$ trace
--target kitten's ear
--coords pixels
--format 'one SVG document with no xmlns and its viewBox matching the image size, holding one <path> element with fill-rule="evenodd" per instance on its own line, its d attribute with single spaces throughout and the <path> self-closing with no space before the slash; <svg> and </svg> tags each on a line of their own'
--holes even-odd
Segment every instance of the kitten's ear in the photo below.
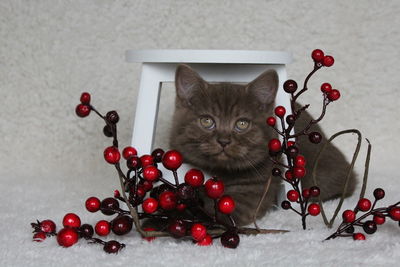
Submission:
<svg viewBox="0 0 400 267">
<path fill-rule="evenodd" d="M 246 86 L 246 89 L 249 93 L 254 95 L 260 102 L 261 108 L 265 108 L 274 102 L 277 91 L 279 84 L 279 78 L 277 72 L 274 70 L 267 70 L 260 75 Z"/>
<path fill-rule="evenodd" d="M 187 65 L 181 64 L 176 68 L 175 80 L 176 92 L 178 97 L 186 104 L 190 105 L 190 100 L 197 90 L 207 87 L 207 82 L 202 79 L 199 74 Z"/>
</svg>

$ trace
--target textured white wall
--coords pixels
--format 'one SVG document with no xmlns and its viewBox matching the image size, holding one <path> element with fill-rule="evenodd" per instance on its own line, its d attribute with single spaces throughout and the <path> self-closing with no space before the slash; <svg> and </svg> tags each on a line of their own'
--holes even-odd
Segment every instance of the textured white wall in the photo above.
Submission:
<svg viewBox="0 0 400 267">
<path fill-rule="evenodd" d="M 342 93 L 342 99 L 329 107 L 328 115 L 323 123 L 329 134 L 348 128 L 358 128 L 374 144 L 371 171 L 377 173 L 396 170 L 400 146 L 396 138 L 400 128 L 398 117 L 399 81 L 400 1 L 201 1 L 4 1 L 0 1 L 0 161 L 2 179 L 9 173 L 19 174 L 27 180 L 37 176 L 43 179 L 61 179 L 64 187 L 73 189 L 76 179 L 86 179 L 88 184 L 95 181 L 99 188 L 116 180 L 114 170 L 103 163 L 102 150 L 110 141 L 101 135 L 102 123 L 96 116 L 78 120 L 74 113 L 81 91 L 86 90 L 92 93 L 94 104 L 102 111 L 117 109 L 120 115 L 120 141 L 123 146 L 129 144 L 140 71 L 140 64 L 128 64 L 123 61 L 125 49 L 177 48 L 200 49 L 239 49 L 280 50 L 292 52 L 296 61 L 288 67 L 289 77 L 302 80 L 311 67 L 310 50 L 320 47 L 337 58 L 334 67 L 320 72 L 310 84 L 315 91 L 323 81 L 331 81 Z M 316 104 L 311 111 L 319 111 L 319 93 L 309 93 L 302 101 Z"/>
</svg>

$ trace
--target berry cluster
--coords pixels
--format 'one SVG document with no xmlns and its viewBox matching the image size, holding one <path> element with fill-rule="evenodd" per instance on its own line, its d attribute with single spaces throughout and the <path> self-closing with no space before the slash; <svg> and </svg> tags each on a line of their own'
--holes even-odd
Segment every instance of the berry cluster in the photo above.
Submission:
<svg viewBox="0 0 400 267">
<path fill-rule="evenodd" d="M 321 87 L 323 102 L 322 112 L 318 118 L 310 121 L 304 129 L 298 129 L 294 132 L 296 122 L 304 111 L 310 106 L 308 105 L 296 109 L 295 103 L 298 97 L 308 90 L 307 84 L 312 75 L 318 70 L 323 67 L 328 67 L 332 66 L 334 62 L 334 57 L 324 54 L 323 50 L 317 49 L 313 51 L 311 56 L 314 61 L 314 68 L 308 75 L 305 80 L 303 88 L 297 92 L 298 86 L 295 80 L 287 80 L 283 86 L 285 92 L 291 95 L 291 114 L 286 115 L 287 111 L 283 106 L 277 106 L 274 111 L 276 117 L 271 116 L 267 118 L 266 123 L 276 131 L 281 136 L 281 140 L 276 138 L 271 139 L 268 144 L 268 147 L 272 162 L 277 166 L 272 169 L 272 175 L 280 178 L 291 185 L 294 189 L 287 191 L 287 199 L 281 203 L 283 209 L 291 209 L 302 217 L 302 221 L 303 229 L 306 229 L 306 225 L 305 220 L 308 215 L 317 216 L 320 212 L 320 208 L 319 204 L 313 203 L 309 203 L 311 199 L 319 196 L 320 192 L 319 188 L 315 186 L 301 190 L 300 183 L 301 179 L 306 176 L 306 158 L 301 154 L 297 144 L 297 138 L 301 136 L 308 136 L 310 143 L 319 144 L 322 140 L 322 135 L 318 132 L 314 131 L 310 131 L 311 127 L 321 121 L 325 114 L 327 105 L 332 102 L 340 99 L 340 93 L 337 89 L 333 89 L 329 83 L 323 83 Z M 292 206 L 291 201 L 299 204 L 301 210 L 297 210 Z M 286 162 L 279 161 L 282 155 L 286 155 Z M 277 120 L 279 120 L 281 131 L 277 126 Z"/>
<path fill-rule="evenodd" d="M 332 239 L 339 237 L 351 237 L 355 240 L 365 240 L 366 238 L 364 234 L 360 232 L 355 232 L 355 227 L 361 227 L 366 234 L 374 234 L 377 230 L 377 226 L 386 223 L 386 217 L 390 218 L 395 221 L 398 221 L 400 227 L 400 201 L 395 204 L 387 207 L 375 208 L 377 202 L 385 197 L 385 191 L 381 188 L 376 188 L 373 193 L 374 197 L 373 204 L 369 199 L 365 198 L 361 198 L 358 202 L 356 207 L 352 210 L 345 210 L 342 214 L 343 221 L 342 222 L 336 231 L 325 240 Z M 365 212 L 358 219 L 357 216 L 359 212 Z"/>
</svg>

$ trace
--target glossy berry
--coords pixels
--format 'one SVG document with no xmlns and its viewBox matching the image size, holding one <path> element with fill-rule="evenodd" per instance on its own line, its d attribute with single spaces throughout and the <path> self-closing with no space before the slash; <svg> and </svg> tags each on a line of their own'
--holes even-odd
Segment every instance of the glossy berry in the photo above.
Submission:
<svg viewBox="0 0 400 267">
<path fill-rule="evenodd" d="M 329 83 L 323 83 L 321 86 L 321 90 L 323 93 L 327 93 L 331 92 L 332 88 L 331 84 Z"/>
<path fill-rule="evenodd" d="M 305 167 L 306 163 L 306 160 L 304 156 L 302 155 L 297 155 L 294 160 L 294 165 L 298 167 Z"/>
<path fill-rule="evenodd" d="M 286 210 L 290 209 L 291 205 L 290 202 L 285 200 L 286 201 L 282 201 L 281 206 L 284 210 Z"/>
<path fill-rule="evenodd" d="M 199 241 L 203 240 L 207 234 L 207 230 L 205 226 L 204 225 L 199 223 L 195 223 L 191 228 L 191 236 L 192 236 L 194 240 Z"/>
<path fill-rule="evenodd" d="M 80 101 L 81 103 L 85 105 L 89 105 L 90 104 L 91 96 L 88 92 L 84 92 L 81 94 Z"/>
<path fill-rule="evenodd" d="M 175 208 L 177 204 L 177 197 L 175 193 L 171 191 L 167 191 L 162 193 L 159 195 L 159 206 L 165 210 L 171 210 Z"/>
<path fill-rule="evenodd" d="M 204 175 L 200 170 L 196 169 L 191 169 L 186 173 L 184 178 L 185 182 L 193 187 L 199 187 L 203 185 L 204 181 Z"/>
<path fill-rule="evenodd" d="M 69 213 L 65 215 L 63 219 L 63 225 L 64 227 L 77 228 L 81 226 L 81 221 L 78 215 L 77 215 L 73 213 Z"/>
<path fill-rule="evenodd" d="M 153 165 L 154 163 L 154 158 L 150 155 L 142 155 L 140 158 L 141 166 L 144 168 L 150 165 Z"/>
<path fill-rule="evenodd" d="M 152 198 L 148 198 L 144 200 L 142 204 L 142 208 L 144 212 L 149 214 L 153 213 L 157 210 L 158 206 L 158 201 L 156 199 Z"/>
<path fill-rule="evenodd" d="M 150 242 L 156 239 L 156 237 L 145 237 L 143 238 Z M 156 231 L 156 229 L 151 227 L 147 227 L 147 228 L 142 229 L 145 231 Z"/>
<path fill-rule="evenodd" d="M 119 209 L 119 202 L 114 198 L 110 197 L 108 198 L 103 199 L 100 205 L 100 209 L 103 214 L 107 215 L 111 215 L 115 214 L 116 211 L 114 211 Z"/>
<path fill-rule="evenodd" d="M 293 179 L 293 173 L 289 170 L 288 169 L 285 173 L 285 178 L 290 181 L 291 180 Z"/>
<path fill-rule="evenodd" d="M 335 101 L 339 99 L 341 95 L 340 96 L 340 91 L 336 89 L 334 89 L 328 93 L 327 96 L 330 101 Z"/>
<path fill-rule="evenodd" d="M 318 197 L 320 195 L 320 191 L 319 187 L 315 186 L 312 186 L 310 189 L 310 193 L 311 197 Z"/>
<path fill-rule="evenodd" d="M 363 223 L 363 228 L 364 232 L 368 234 L 372 234 L 376 232 L 377 228 L 377 226 L 375 222 L 371 220 L 369 220 Z"/>
<path fill-rule="evenodd" d="M 272 175 L 275 176 L 280 176 L 281 174 L 281 170 L 278 168 L 273 168 L 272 171 Z"/>
<path fill-rule="evenodd" d="M 308 208 L 308 213 L 312 216 L 317 216 L 320 212 L 320 206 L 318 204 L 314 203 L 313 203 L 309 205 Z"/>
<path fill-rule="evenodd" d="M 234 211 L 235 207 L 235 203 L 232 197 L 228 195 L 225 195 L 221 197 L 218 202 L 218 209 L 221 213 L 228 214 L 232 213 Z"/>
<path fill-rule="evenodd" d="M 385 191 L 381 188 L 376 188 L 373 192 L 373 194 L 376 200 L 379 200 L 384 198 L 385 196 Z"/>
<path fill-rule="evenodd" d="M 124 148 L 122 154 L 124 159 L 126 159 L 126 160 L 133 156 L 136 156 L 137 154 L 137 150 L 134 148 L 129 146 Z"/>
<path fill-rule="evenodd" d="M 342 215 L 343 221 L 347 223 L 351 223 L 355 221 L 356 217 L 356 215 L 354 211 L 350 210 L 345 210 Z"/>
<path fill-rule="evenodd" d="M 273 117 L 268 117 L 266 121 L 267 125 L 271 126 L 271 127 L 275 126 L 276 122 L 276 119 Z"/>
<path fill-rule="evenodd" d="M 34 234 L 33 237 L 33 241 L 37 242 L 41 242 L 45 240 L 47 236 L 46 235 L 44 232 L 38 232 Z"/>
<path fill-rule="evenodd" d="M 304 198 L 306 199 L 310 197 L 310 189 L 305 188 L 305 189 L 302 190 L 302 194 L 303 198 Z"/>
<path fill-rule="evenodd" d="M 123 246 L 118 241 L 114 240 L 109 240 L 111 241 L 107 241 L 104 245 L 103 250 L 108 253 L 112 254 L 114 253 L 118 253 L 119 251 Z"/>
<path fill-rule="evenodd" d="M 114 198 L 120 198 L 121 196 L 120 192 L 118 192 L 120 191 L 116 189 L 115 191 L 114 189 Z"/>
<path fill-rule="evenodd" d="M 311 55 L 312 59 L 316 62 L 322 62 L 324 58 L 324 53 L 323 51 L 319 49 L 314 49 L 316 50 L 313 50 Z"/>
<path fill-rule="evenodd" d="M 306 174 L 306 169 L 303 167 L 299 167 L 297 166 L 293 168 L 293 176 L 298 179 L 301 178 L 303 178 Z"/>
<path fill-rule="evenodd" d="M 93 227 L 89 224 L 84 224 L 79 227 L 79 233 L 80 237 L 89 238 L 93 237 L 94 231 Z"/>
<path fill-rule="evenodd" d="M 206 237 L 196 243 L 197 245 L 202 246 L 208 246 L 212 245 L 213 241 L 213 240 L 211 236 L 207 234 L 208 235 L 204 236 Z"/>
<path fill-rule="evenodd" d="M 56 224 L 51 220 L 44 220 L 40 222 L 40 228 L 42 232 L 47 233 L 54 233 L 56 230 Z"/>
<path fill-rule="evenodd" d="M 353 234 L 355 230 L 355 229 L 353 225 L 349 225 L 346 229 L 345 232 L 351 234 Z"/>
<path fill-rule="evenodd" d="M 293 125 L 295 123 L 296 119 L 294 115 L 289 115 L 286 117 L 286 121 L 288 125 Z"/>
<path fill-rule="evenodd" d="M 371 204 L 370 200 L 366 199 L 367 198 L 363 198 L 359 200 L 357 206 L 358 209 L 365 212 L 366 211 L 367 211 L 371 208 Z"/>
<path fill-rule="evenodd" d="M 65 247 L 69 247 L 77 243 L 79 236 L 76 230 L 72 228 L 64 228 L 58 232 L 57 235 L 57 241 L 59 245 Z"/>
<path fill-rule="evenodd" d="M 296 202 L 299 198 L 299 193 L 297 191 L 293 190 L 289 190 L 287 193 L 287 199 L 292 202 Z"/>
<path fill-rule="evenodd" d="M 131 230 L 133 225 L 133 221 L 132 218 L 126 215 L 122 215 L 117 217 L 111 221 L 111 229 L 114 234 L 119 235 L 123 235 L 129 233 Z"/>
<path fill-rule="evenodd" d="M 160 171 L 154 166 L 148 166 L 143 169 L 143 178 L 147 180 L 152 182 L 157 180 L 160 176 Z"/>
<path fill-rule="evenodd" d="M 115 111 L 109 111 L 108 113 L 107 111 L 106 117 L 105 115 L 107 121 L 108 121 L 113 124 L 114 124 L 118 123 L 119 119 L 119 116 L 117 112 Z"/>
<path fill-rule="evenodd" d="M 107 147 L 104 151 L 104 158 L 107 162 L 111 164 L 115 164 L 118 163 L 121 157 L 120 153 L 117 147 L 111 146 L 109 147 Z"/>
<path fill-rule="evenodd" d="M 78 116 L 84 118 L 82 117 L 87 117 L 90 113 L 91 109 L 90 106 L 82 104 L 78 104 L 80 105 L 77 105 L 75 111 L 77 115 Z"/>
<path fill-rule="evenodd" d="M 183 212 L 187 207 L 188 206 L 184 203 L 178 203 L 176 207 L 176 211 L 177 210 L 181 212 Z"/>
<path fill-rule="evenodd" d="M 381 225 L 385 223 L 385 216 L 382 214 L 376 214 L 373 216 L 373 220 L 377 225 Z"/>
<path fill-rule="evenodd" d="M 208 197 L 213 198 L 211 199 L 216 199 L 220 197 L 221 197 L 224 192 L 224 183 L 220 180 L 213 178 L 212 178 L 208 180 L 207 181 L 205 184 L 205 191 Z"/>
<path fill-rule="evenodd" d="M 98 212 L 96 211 L 100 210 L 100 204 L 101 204 L 100 200 L 96 197 L 90 197 L 86 200 L 85 205 L 86 209 L 90 212 Z"/>
<path fill-rule="evenodd" d="M 101 236 L 105 236 L 109 234 L 111 229 L 109 222 L 105 220 L 101 220 L 97 222 L 95 226 L 95 231 L 97 235 Z"/>
<path fill-rule="evenodd" d="M 297 90 L 298 86 L 296 82 L 293 80 L 289 80 L 285 81 L 285 82 L 283 86 L 285 92 L 289 93 L 293 93 Z"/>
<path fill-rule="evenodd" d="M 161 162 L 162 160 L 162 158 L 164 154 L 165 153 L 163 149 L 159 148 L 158 148 L 154 150 L 153 151 L 151 154 L 152 158 L 153 157 L 155 162 Z"/>
<path fill-rule="evenodd" d="M 105 125 L 103 129 L 103 134 L 107 137 L 112 137 L 113 135 L 111 128 L 109 125 Z"/>
<path fill-rule="evenodd" d="M 185 236 L 186 235 L 187 227 L 185 222 L 179 219 L 174 219 L 173 222 L 172 220 L 168 226 L 168 231 L 173 237 L 177 238 L 181 238 Z"/>
<path fill-rule="evenodd" d="M 334 58 L 332 56 L 328 55 L 326 57 L 325 55 L 322 62 L 323 66 L 327 67 L 331 67 L 334 63 Z"/>
<path fill-rule="evenodd" d="M 182 164 L 183 162 L 183 158 L 180 152 L 179 152 L 175 150 L 170 150 L 165 153 L 162 159 L 162 163 L 166 169 L 173 170 L 173 171 L 178 169 Z"/>
<path fill-rule="evenodd" d="M 286 112 L 286 109 L 282 106 L 277 106 L 274 111 L 276 116 L 279 116 L 277 117 L 283 118 Z"/>
<path fill-rule="evenodd" d="M 177 188 L 177 196 L 182 200 L 189 200 L 194 198 L 195 196 L 195 192 L 194 188 L 190 185 L 185 183 L 181 183 Z"/>
<path fill-rule="evenodd" d="M 239 245 L 240 239 L 237 233 L 233 231 L 227 230 L 229 231 L 224 232 L 221 237 L 221 243 L 224 247 L 229 248 L 235 248 Z"/>
<path fill-rule="evenodd" d="M 296 143 L 293 141 L 287 141 L 287 147 L 294 146 Z"/>
<path fill-rule="evenodd" d="M 400 221 L 400 207 L 393 207 L 389 208 L 389 216 L 395 221 Z"/>
<path fill-rule="evenodd" d="M 137 156 L 133 156 L 128 159 L 127 160 L 127 164 L 126 162 L 128 169 L 136 169 L 140 167 L 141 165 L 141 161 Z"/>
<path fill-rule="evenodd" d="M 269 150 L 273 152 L 277 152 L 281 150 L 282 146 L 280 141 L 279 140 L 274 138 L 269 141 L 268 146 Z"/>
<path fill-rule="evenodd" d="M 312 143 L 317 144 L 321 142 L 322 140 L 322 135 L 318 132 L 312 132 L 307 136 L 309 137 L 309 141 Z"/>
<path fill-rule="evenodd" d="M 353 239 L 356 240 L 365 240 L 366 239 L 364 234 L 360 233 L 357 233 L 353 234 Z"/>
</svg>

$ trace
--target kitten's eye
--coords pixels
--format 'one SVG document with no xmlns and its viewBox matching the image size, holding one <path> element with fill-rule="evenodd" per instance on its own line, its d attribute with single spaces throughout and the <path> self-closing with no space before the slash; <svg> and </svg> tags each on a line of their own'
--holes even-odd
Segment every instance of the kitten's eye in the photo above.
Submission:
<svg viewBox="0 0 400 267">
<path fill-rule="evenodd" d="M 204 128 L 209 129 L 213 129 L 215 127 L 215 123 L 213 119 L 209 117 L 201 117 L 200 119 L 200 123 Z"/>
<path fill-rule="evenodd" d="M 244 119 L 241 119 L 237 121 L 235 125 L 235 129 L 239 131 L 240 132 L 245 130 L 249 128 L 250 123 L 249 121 Z"/>
</svg>

